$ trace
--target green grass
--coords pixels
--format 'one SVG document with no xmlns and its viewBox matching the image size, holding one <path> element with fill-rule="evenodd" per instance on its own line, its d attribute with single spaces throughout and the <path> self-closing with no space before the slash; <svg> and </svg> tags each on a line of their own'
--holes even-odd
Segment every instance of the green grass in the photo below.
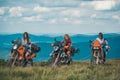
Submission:
<svg viewBox="0 0 120 80">
<path fill-rule="evenodd" d="M 0 67 L 0 80 L 120 80 L 120 60 L 107 60 L 106 64 L 104 65 L 92 65 L 88 62 L 90 61 L 82 62 L 74 62 L 72 65 L 68 66 L 51 67 L 47 67 L 43 65 L 46 63 L 34 63 L 36 64 L 32 67 L 19 67 L 9 68 L 2 65 Z"/>
</svg>

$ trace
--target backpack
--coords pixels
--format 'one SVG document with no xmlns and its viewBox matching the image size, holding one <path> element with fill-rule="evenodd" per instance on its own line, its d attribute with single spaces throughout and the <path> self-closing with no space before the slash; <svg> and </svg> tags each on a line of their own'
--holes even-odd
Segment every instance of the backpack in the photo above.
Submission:
<svg viewBox="0 0 120 80">
<path fill-rule="evenodd" d="M 79 52 L 79 49 L 72 46 L 70 48 L 71 56 L 74 56 L 74 54 Z"/>
<path fill-rule="evenodd" d="M 31 44 L 31 51 L 34 53 L 36 53 L 40 51 L 40 47 L 39 47 L 35 44 Z"/>
</svg>

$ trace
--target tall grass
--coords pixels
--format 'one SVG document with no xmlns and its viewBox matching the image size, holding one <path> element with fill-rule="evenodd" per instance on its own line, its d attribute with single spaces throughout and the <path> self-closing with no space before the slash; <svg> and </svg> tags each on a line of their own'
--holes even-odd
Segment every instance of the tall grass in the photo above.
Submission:
<svg viewBox="0 0 120 80">
<path fill-rule="evenodd" d="M 107 64 L 101 65 L 91 65 L 88 61 L 84 62 L 75 62 L 71 65 L 70 66 L 64 65 L 66 66 L 53 67 L 49 67 L 42 65 L 44 64 L 38 63 L 34 63 L 36 64 L 32 67 L 17 67 L 11 68 L 3 66 L 0 66 L 0 80 L 120 80 L 120 60 L 109 60 L 105 63 Z"/>
</svg>

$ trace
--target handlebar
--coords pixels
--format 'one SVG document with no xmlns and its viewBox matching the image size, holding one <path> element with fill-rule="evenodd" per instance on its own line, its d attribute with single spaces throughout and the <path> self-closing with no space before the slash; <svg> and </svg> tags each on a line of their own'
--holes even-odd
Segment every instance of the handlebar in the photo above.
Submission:
<svg viewBox="0 0 120 80">
<path fill-rule="evenodd" d="M 16 40 L 12 40 L 11 43 L 14 44 L 16 43 Z"/>
</svg>

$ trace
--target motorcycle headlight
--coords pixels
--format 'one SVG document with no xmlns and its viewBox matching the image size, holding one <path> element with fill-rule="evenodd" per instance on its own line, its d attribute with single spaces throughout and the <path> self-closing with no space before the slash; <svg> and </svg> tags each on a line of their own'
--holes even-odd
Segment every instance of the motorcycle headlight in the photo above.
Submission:
<svg viewBox="0 0 120 80">
<path fill-rule="evenodd" d="M 13 49 L 17 49 L 17 45 L 14 45 Z"/>
<path fill-rule="evenodd" d="M 54 51 L 57 51 L 59 48 L 60 47 L 54 46 Z"/>
</svg>

